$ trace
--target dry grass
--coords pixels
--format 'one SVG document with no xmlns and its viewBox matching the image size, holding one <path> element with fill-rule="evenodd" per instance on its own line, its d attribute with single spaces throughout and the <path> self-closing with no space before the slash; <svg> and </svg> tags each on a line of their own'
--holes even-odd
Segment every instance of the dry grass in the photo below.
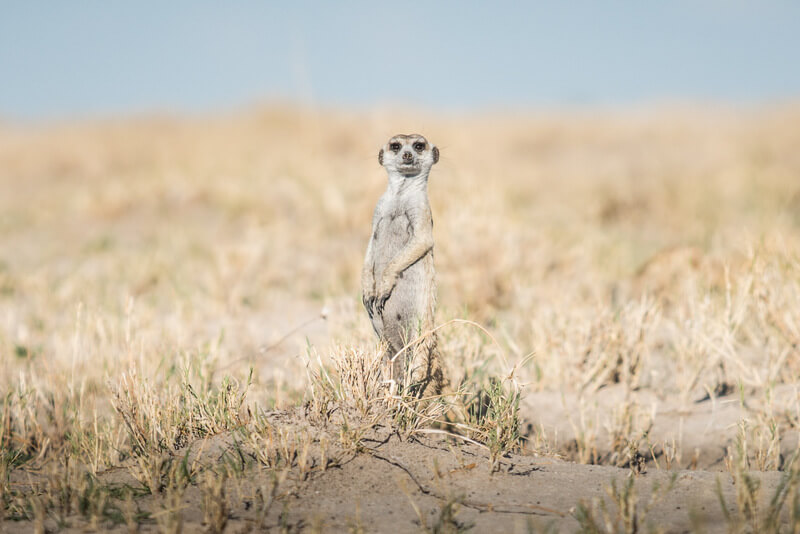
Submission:
<svg viewBox="0 0 800 534">
<path fill-rule="evenodd" d="M 165 531 L 180 531 L 182 492 L 201 487 L 204 519 L 210 532 L 225 529 L 237 463 L 213 474 L 174 455 L 196 439 L 241 431 L 243 447 L 263 470 L 296 469 L 303 478 L 362 446 L 362 431 L 386 420 L 409 436 L 418 431 L 450 432 L 486 445 L 494 464 L 518 445 L 519 421 L 533 424 L 527 447 L 587 462 L 641 468 L 642 456 L 660 468 L 686 467 L 697 454 L 650 432 L 660 421 L 644 395 L 674 404 L 676 411 L 734 393 L 744 415 L 727 461 L 730 472 L 787 468 L 786 448 L 796 441 L 800 418 L 796 391 L 800 362 L 800 109 L 784 107 L 744 112 L 680 109 L 646 112 L 450 118 L 379 112 L 358 115 L 271 108 L 223 118 L 151 118 L 103 123 L 0 127 L 0 433 L 0 521 L 27 519 L 44 529 L 75 523 L 154 524 Z M 420 130 L 442 149 L 442 159 L 431 177 L 441 322 L 464 317 L 486 328 L 454 322 L 438 331 L 456 395 L 420 404 L 385 391 L 372 332 L 359 306 L 358 275 L 373 205 L 385 185 L 375 150 L 391 133 Z M 305 404 L 313 419 L 334 420 L 342 432 L 334 445 L 311 435 L 286 436 L 263 419 L 265 410 Z M 536 428 L 541 407 L 525 408 L 526 395 L 553 391 L 581 398 L 563 418 L 574 430 L 574 441 Z M 99 481 L 120 465 L 139 481 L 126 493 Z M 277 484 L 257 490 L 262 522 L 276 508 Z M 593 403 L 596 393 L 613 390 L 621 395 L 615 411 Z M 139 505 L 145 493 L 158 504 Z M 281 339 L 301 324 L 296 337 Z"/>
</svg>

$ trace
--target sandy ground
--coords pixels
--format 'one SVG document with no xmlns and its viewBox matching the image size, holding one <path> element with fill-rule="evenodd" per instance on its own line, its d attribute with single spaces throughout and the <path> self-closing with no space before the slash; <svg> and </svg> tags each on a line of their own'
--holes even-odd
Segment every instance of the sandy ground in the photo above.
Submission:
<svg viewBox="0 0 800 534">
<path fill-rule="evenodd" d="M 478 532 L 572 532 L 581 530 L 575 512 L 582 503 L 601 517 L 598 505 L 602 500 L 614 521 L 619 506 L 608 493 L 613 482 L 620 491 L 629 479 L 633 479 L 634 502 L 638 502 L 637 525 L 644 531 L 657 528 L 664 532 L 729 532 L 718 496 L 721 491 L 730 513 L 736 515 L 736 488 L 731 474 L 698 470 L 647 469 L 635 475 L 630 469 L 596 465 L 583 465 L 538 455 L 510 454 L 502 458 L 498 469 L 492 473 L 485 449 L 434 433 L 428 437 L 405 439 L 387 426 L 378 425 L 364 435 L 360 450 L 347 450 L 337 445 L 337 424 L 323 425 L 308 419 L 301 409 L 268 413 L 269 423 L 285 432 L 309 432 L 308 471 L 289 469 L 276 477 L 276 471 L 254 467 L 251 451 L 233 433 L 195 441 L 171 456 L 195 468 L 210 469 L 240 461 L 244 476 L 226 481 L 227 532 L 271 531 L 456 532 L 466 528 Z M 174 507 L 182 514 L 182 528 L 187 532 L 209 530 L 202 511 L 203 492 L 199 487 L 189 485 Z M 124 465 L 99 474 L 97 479 L 110 487 L 133 488 L 139 485 Z M 778 472 L 753 473 L 761 486 L 759 505 L 765 507 L 782 478 Z M 76 516 L 66 518 L 60 529 L 53 520 L 46 523 L 48 529 L 77 533 L 90 528 Z M 133 503 L 136 513 L 149 512 L 155 517 L 166 512 L 154 505 L 158 497 L 142 496 Z M 5 532 L 32 531 L 32 524 L 5 523 Z M 11 483 L 28 483 L 37 475 L 15 473 Z M 157 532 L 160 528 L 151 521 L 140 525 L 141 532 Z M 260 496 L 272 493 L 274 499 L 265 506 Z M 320 443 L 333 444 L 321 454 Z M 124 524 L 111 530 L 125 533 Z"/>
</svg>

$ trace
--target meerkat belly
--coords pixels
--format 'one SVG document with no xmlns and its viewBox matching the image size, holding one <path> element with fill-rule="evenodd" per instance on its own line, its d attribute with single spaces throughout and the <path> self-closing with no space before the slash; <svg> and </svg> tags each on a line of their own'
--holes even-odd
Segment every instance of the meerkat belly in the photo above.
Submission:
<svg viewBox="0 0 800 534">
<path fill-rule="evenodd" d="M 432 259 L 429 253 L 400 274 L 394 289 L 384 308 L 383 317 L 385 328 L 396 329 L 397 333 L 405 337 L 409 336 L 416 337 L 424 325 L 428 308 L 428 300 L 432 292 Z"/>
<path fill-rule="evenodd" d="M 433 291 L 433 255 L 429 252 L 399 274 L 394 288 L 384 307 L 381 319 L 384 333 L 393 345 L 400 343 L 404 344 L 418 335 L 421 327 L 425 320 L 425 314 L 429 308 L 428 304 Z M 377 245 L 382 245 L 380 254 L 375 259 L 376 277 L 382 276 L 385 269 L 392 260 L 408 243 L 413 236 L 412 226 L 407 216 L 403 214 L 388 217 L 377 239 Z"/>
</svg>

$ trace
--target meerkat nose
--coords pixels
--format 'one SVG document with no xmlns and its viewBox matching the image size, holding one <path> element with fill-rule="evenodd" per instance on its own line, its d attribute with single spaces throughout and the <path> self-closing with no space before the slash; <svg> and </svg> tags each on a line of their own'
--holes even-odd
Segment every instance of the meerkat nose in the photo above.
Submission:
<svg viewBox="0 0 800 534">
<path fill-rule="evenodd" d="M 403 153 L 403 160 L 406 161 L 410 161 L 413 159 L 413 155 L 411 154 L 412 153 L 407 151 Z"/>
</svg>

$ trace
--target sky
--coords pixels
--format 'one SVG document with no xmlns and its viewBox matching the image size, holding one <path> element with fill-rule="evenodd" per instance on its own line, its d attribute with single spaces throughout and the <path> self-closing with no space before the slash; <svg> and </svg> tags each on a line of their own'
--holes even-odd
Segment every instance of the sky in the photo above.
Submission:
<svg viewBox="0 0 800 534">
<path fill-rule="evenodd" d="M 622 106 L 679 101 L 751 105 L 800 98 L 800 1 L 783 1 L 617 1 L 469 2 L 465 1 L 215 2 L 198 0 L 106 2 L 3 1 L 0 17 L 0 118 L 29 119 L 127 115 L 145 112 L 207 113 L 278 100 L 313 106 L 360 108 L 399 105 L 446 111 L 537 109 Z"/>
</svg>

